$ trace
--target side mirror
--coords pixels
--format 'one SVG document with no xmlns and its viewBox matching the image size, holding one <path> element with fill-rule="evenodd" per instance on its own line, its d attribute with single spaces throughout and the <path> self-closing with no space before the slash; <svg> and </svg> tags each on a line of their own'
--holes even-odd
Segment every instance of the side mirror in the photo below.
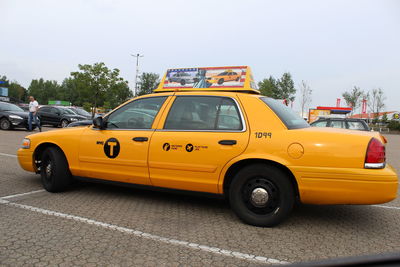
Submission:
<svg viewBox="0 0 400 267">
<path fill-rule="evenodd" d="M 95 118 L 94 117 L 93 122 L 94 128 L 103 129 L 104 129 L 104 122 L 102 117 L 100 116 Z"/>
</svg>

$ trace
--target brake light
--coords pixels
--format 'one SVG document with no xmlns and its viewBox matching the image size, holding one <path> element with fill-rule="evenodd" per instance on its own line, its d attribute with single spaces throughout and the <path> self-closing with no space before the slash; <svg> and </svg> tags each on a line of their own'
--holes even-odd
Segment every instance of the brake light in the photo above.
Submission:
<svg viewBox="0 0 400 267">
<path fill-rule="evenodd" d="M 385 154 L 385 147 L 378 139 L 374 138 L 372 138 L 369 143 L 368 146 L 366 154 L 364 167 L 366 168 L 373 169 L 380 169 L 385 167 L 385 163 L 386 159 Z"/>
</svg>

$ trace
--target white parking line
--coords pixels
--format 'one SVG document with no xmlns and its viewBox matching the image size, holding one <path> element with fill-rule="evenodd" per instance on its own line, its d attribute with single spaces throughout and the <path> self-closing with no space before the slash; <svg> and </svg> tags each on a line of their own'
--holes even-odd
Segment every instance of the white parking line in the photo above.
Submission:
<svg viewBox="0 0 400 267">
<path fill-rule="evenodd" d="M 10 195 L 2 197 L 0 197 L 0 199 L 8 199 L 16 197 L 24 196 L 36 193 L 42 192 L 46 191 L 43 189 L 42 190 L 38 190 L 29 192 L 16 194 L 14 195 Z"/>
<path fill-rule="evenodd" d="M 0 156 L 5 156 L 17 158 L 17 155 L 2 153 L 0 153 Z"/>
<path fill-rule="evenodd" d="M 233 251 L 210 246 L 173 239 L 152 234 L 128 228 L 106 223 L 78 216 L 58 212 L 35 207 L 11 202 L 5 199 L 17 196 L 15 195 L 0 198 L 0 204 L 2 204 L 40 213 L 43 214 L 80 222 L 105 228 L 111 230 L 113 230 L 143 238 L 168 244 L 170 245 L 174 245 L 220 255 L 262 263 L 279 264 L 289 264 L 289 262 L 271 258 Z"/>
<path fill-rule="evenodd" d="M 374 207 L 378 207 L 388 209 L 393 209 L 400 210 L 400 207 L 389 206 L 381 205 L 373 205 Z"/>
</svg>

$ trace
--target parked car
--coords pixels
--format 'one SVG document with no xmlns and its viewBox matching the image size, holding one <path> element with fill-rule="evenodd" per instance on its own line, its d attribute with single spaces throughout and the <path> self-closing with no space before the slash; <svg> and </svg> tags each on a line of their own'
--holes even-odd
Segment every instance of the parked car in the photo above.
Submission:
<svg viewBox="0 0 400 267">
<path fill-rule="evenodd" d="M 370 131 L 371 131 L 370 127 L 368 125 L 365 121 L 361 119 L 339 118 L 321 118 L 316 121 L 315 121 L 310 124 L 312 127 L 325 127 L 340 128 L 353 130 Z"/>
<path fill-rule="evenodd" d="M 57 127 L 61 126 L 62 128 L 67 127 L 69 123 L 84 120 L 86 120 L 86 117 L 79 115 L 78 115 L 69 109 L 65 107 L 53 106 L 43 106 L 39 108 L 38 113 L 41 123 L 41 125 L 51 125 L 55 127 Z"/>
<path fill-rule="evenodd" d="M 71 110 L 78 115 L 85 117 L 87 120 L 91 120 L 92 118 L 92 114 L 91 114 L 85 110 L 81 108 L 77 107 L 66 107 Z"/>
<path fill-rule="evenodd" d="M 71 127 L 86 126 L 91 125 L 93 124 L 93 120 L 83 120 L 79 121 L 73 122 L 67 125 L 69 126 L 66 127 Z"/>
<path fill-rule="evenodd" d="M 15 128 L 24 128 L 28 129 L 28 121 L 29 113 L 25 111 L 16 105 L 12 104 L 13 103 L 3 102 L 1 100 L 0 105 L 0 129 L 5 130 L 7 130 Z M 32 129 L 36 128 L 34 121 L 32 122 L 33 126 Z"/>
<path fill-rule="evenodd" d="M 198 78 L 196 77 L 194 77 L 188 73 L 184 72 L 178 72 L 172 75 L 172 76 L 168 78 L 168 80 L 171 84 L 173 82 L 180 83 L 182 86 L 189 83 L 194 83 L 198 81 Z"/>
</svg>

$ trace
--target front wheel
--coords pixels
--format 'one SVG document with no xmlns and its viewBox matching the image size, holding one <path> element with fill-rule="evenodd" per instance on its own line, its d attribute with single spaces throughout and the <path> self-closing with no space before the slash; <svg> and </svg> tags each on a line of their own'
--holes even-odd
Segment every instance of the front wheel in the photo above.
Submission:
<svg viewBox="0 0 400 267">
<path fill-rule="evenodd" d="M 11 125 L 10 121 L 6 118 L 2 118 L 0 121 L 0 128 L 3 130 L 7 130 L 11 129 Z"/>
<path fill-rule="evenodd" d="M 66 190 L 72 181 L 72 176 L 69 169 L 67 160 L 63 152 L 59 148 L 55 147 L 49 147 L 42 154 L 40 171 L 42 184 L 45 189 L 50 192 L 60 192 Z"/>
<path fill-rule="evenodd" d="M 232 181 L 229 192 L 229 199 L 232 209 L 241 220 L 249 224 L 256 226 L 270 227 L 278 224 L 285 220 L 289 215 L 293 208 L 295 200 L 295 195 L 293 186 L 286 174 L 276 167 L 263 164 L 256 164 L 247 166 L 238 172 Z"/>
<path fill-rule="evenodd" d="M 67 120 L 62 120 L 61 123 L 61 127 L 63 128 L 67 127 L 69 123 L 68 122 Z"/>
</svg>

